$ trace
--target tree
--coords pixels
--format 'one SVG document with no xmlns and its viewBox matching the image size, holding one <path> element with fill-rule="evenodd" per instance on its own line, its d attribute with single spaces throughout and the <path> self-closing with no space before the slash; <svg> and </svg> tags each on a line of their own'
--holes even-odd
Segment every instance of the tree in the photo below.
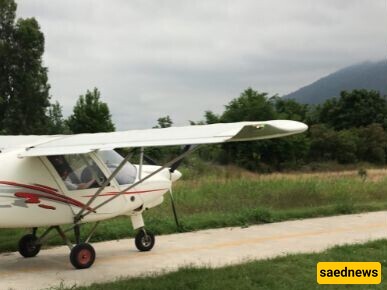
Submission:
<svg viewBox="0 0 387 290">
<path fill-rule="evenodd" d="M 337 144 L 337 132 L 323 124 L 317 124 L 312 126 L 311 126 L 309 131 L 311 140 L 310 155 L 310 159 L 314 161 L 322 161 L 333 160 L 335 157 L 334 151 Z"/>
<path fill-rule="evenodd" d="M 358 133 L 356 129 L 348 129 L 342 130 L 337 132 L 337 143 L 334 149 L 334 157 L 339 163 L 346 164 L 354 163 L 358 161 L 357 151 L 358 151 L 357 145 L 359 141 Z"/>
<path fill-rule="evenodd" d="M 284 119 L 299 121 L 305 121 L 308 111 L 308 105 L 306 104 L 301 104 L 294 100 L 290 99 L 284 99 L 280 97 L 276 96 L 274 96 L 269 100 L 273 102 L 275 110 L 277 114 L 277 118 L 286 120 Z"/>
<path fill-rule="evenodd" d="M 80 96 L 73 110 L 73 114 L 68 118 L 67 123 L 70 129 L 74 133 L 85 133 L 108 132 L 115 131 L 115 127 L 111 119 L 111 115 L 109 110 L 108 105 L 100 100 L 100 93 L 98 89 L 94 87 L 93 91 L 87 90 L 86 94 Z"/>
<path fill-rule="evenodd" d="M 342 91 L 339 99 L 333 98 L 328 100 L 322 105 L 320 113 L 320 122 L 327 124 L 337 130 L 348 129 L 354 127 L 360 127 L 367 126 L 373 123 L 377 123 L 381 124 L 387 129 L 387 102 L 386 98 L 382 97 L 378 91 L 368 91 L 363 89 L 361 90 L 354 90 L 351 92 Z"/>
<path fill-rule="evenodd" d="M 56 103 L 50 105 L 48 109 L 48 121 L 47 134 L 66 134 L 70 133 L 70 131 L 63 117 L 62 108 L 58 101 L 54 102 Z"/>
<path fill-rule="evenodd" d="M 386 160 L 387 139 L 387 135 L 381 124 L 372 124 L 368 126 L 358 129 L 359 133 L 358 152 L 359 158 L 365 161 L 380 164 L 385 164 Z"/>
<path fill-rule="evenodd" d="M 283 139 L 263 140 L 255 142 L 244 142 L 222 145 L 223 151 L 219 154 L 221 163 L 233 163 L 250 170 L 269 171 L 273 169 L 279 170 L 285 166 L 290 167 L 297 167 L 302 164 L 309 151 L 309 139 L 304 135 L 288 137 Z M 269 98 L 267 93 L 260 93 L 248 87 L 238 98 L 231 101 L 226 107 L 225 111 L 219 119 L 223 122 L 256 121 L 262 121 L 278 119 L 291 119 L 302 120 L 306 117 L 307 106 L 299 104 L 295 101 L 291 100 L 283 100 L 276 96 Z"/>
<path fill-rule="evenodd" d="M 0 116 L 2 132 L 8 134 L 40 134 L 45 133 L 48 119 L 46 114 L 49 103 L 49 87 L 47 76 L 47 68 L 42 66 L 42 56 L 44 52 L 44 37 L 40 29 L 38 22 L 33 18 L 15 20 L 16 6 L 14 0 L 0 0 Z"/>
<path fill-rule="evenodd" d="M 322 161 L 335 160 L 341 163 L 354 163 L 359 160 L 358 153 L 358 147 L 359 141 L 358 130 L 355 128 L 336 131 L 323 124 L 312 125 L 310 129 L 311 146 L 310 151 L 310 159 L 314 161 Z"/>
<path fill-rule="evenodd" d="M 190 125 L 201 125 L 212 124 L 219 123 L 221 122 L 220 117 L 221 116 L 216 115 L 216 114 L 209 110 L 206 110 L 204 116 L 205 120 L 195 121 L 191 121 L 190 119 Z"/>
<path fill-rule="evenodd" d="M 208 124 L 212 124 L 219 123 L 220 121 L 220 117 L 216 114 L 211 111 L 207 110 L 209 111 L 205 111 L 205 123 Z"/>
<path fill-rule="evenodd" d="M 167 128 L 172 126 L 173 125 L 173 121 L 171 119 L 169 115 L 166 115 L 168 116 L 158 118 L 158 125 L 157 125 L 152 128 Z"/>
<path fill-rule="evenodd" d="M 12 91 L 11 87 L 10 72 L 12 67 L 11 62 L 12 58 L 11 55 L 13 43 L 14 27 L 16 8 L 16 3 L 13 1 L 4 0 L 0 0 L 0 129 L 4 130 L 4 124 L 3 126 L 4 117 L 8 101 Z"/>
<path fill-rule="evenodd" d="M 268 93 L 260 93 L 256 91 L 251 88 L 248 88 L 241 94 L 239 98 L 233 99 L 229 104 L 225 106 L 226 109 L 219 121 L 223 122 L 252 121 L 270 120 L 275 118 L 275 112 L 273 107 L 271 103 L 268 98 Z"/>
</svg>

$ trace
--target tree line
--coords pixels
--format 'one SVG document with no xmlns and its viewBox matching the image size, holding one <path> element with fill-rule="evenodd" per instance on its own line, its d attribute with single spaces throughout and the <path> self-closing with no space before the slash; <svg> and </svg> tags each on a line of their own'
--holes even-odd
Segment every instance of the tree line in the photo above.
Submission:
<svg viewBox="0 0 387 290">
<path fill-rule="evenodd" d="M 386 163 L 387 141 L 387 101 L 385 96 L 381 96 L 379 92 L 370 90 L 354 90 L 350 92 L 342 91 L 339 97 L 334 97 L 317 106 L 302 104 L 290 99 L 283 99 L 277 96 L 270 96 L 266 93 L 261 93 L 250 88 L 226 105 L 223 113 L 218 115 L 210 111 L 205 112 L 203 121 L 192 124 L 208 124 L 220 122 L 255 121 L 281 119 L 286 119 L 300 121 L 309 125 L 309 129 L 306 133 L 279 139 L 263 140 L 256 142 L 232 143 L 213 147 L 210 153 L 202 153 L 203 158 L 215 160 L 223 164 L 233 163 L 251 170 L 260 171 L 268 171 L 286 169 L 295 169 L 310 163 L 332 161 L 344 164 L 362 162 L 367 162 L 382 165 Z"/>
</svg>

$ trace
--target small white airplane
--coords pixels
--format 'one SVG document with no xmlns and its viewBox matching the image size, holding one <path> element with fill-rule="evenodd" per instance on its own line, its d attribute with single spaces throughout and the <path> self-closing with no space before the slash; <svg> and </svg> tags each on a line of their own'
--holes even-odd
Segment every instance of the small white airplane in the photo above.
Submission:
<svg viewBox="0 0 387 290">
<path fill-rule="evenodd" d="M 70 249 L 70 260 L 73 266 L 78 269 L 89 268 L 94 262 L 96 254 L 89 242 L 100 221 L 123 215 L 130 217 L 134 229 L 139 229 L 135 239 L 135 244 L 139 251 L 148 251 L 153 248 L 155 241 L 154 235 L 145 229 L 142 213 L 162 203 L 164 194 L 171 191 L 172 183 L 180 178 L 181 174 L 176 169 L 182 159 L 197 148 L 199 144 L 207 144 L 275 138 L 300 133 L 307 130 L 307 126 L 301 122 L 282 120 L 245 122 L 140 130 L 105 133 L 46 136 L 0 136 L 0 223 L 0 228 L 31 228 L 32 232 L 22 237 L 19 242 L 18 249 L 21 255 L 27 258 L 36 256 L 39 252 L 42 244 L 51 237 L 51 231 L 55 229 Z M 186 145 L 182 153 L 162 166 L 144 165 L 144 147 Z M 81 241 L 80 225 L 91 222 L 95 222 L 87 238 Z M 129 162 L 135 148 L 140 148 L 140 165 L 134 165 Z M 117 148 L 132 148 L 127 156 L 123 157 L 113 150 Z M 65 235 L 70 231 L 75 231 L 75 244 Z M 48 227 L 40 236 L 36 235 L 38 227 Z M 62 225 L 69 225 L 67 229 L 62 229 Z"/>
</svg>

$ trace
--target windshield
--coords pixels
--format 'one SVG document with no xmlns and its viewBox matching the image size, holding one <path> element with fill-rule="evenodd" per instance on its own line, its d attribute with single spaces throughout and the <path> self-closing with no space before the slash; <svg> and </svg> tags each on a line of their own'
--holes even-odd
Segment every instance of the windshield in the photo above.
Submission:
<svg viewBox="0 0 387 290">
<path fill-rule="evenodd" d="M 120 185 L 130 184 L 134 182 L 136 178 L 137 172 L 137 168 L 133 165 L 131 163 L 127 162 L 115 177 L 117 181 Z M 99 151 L 98 154 L 109 169 L 112 172 L 117 168 L 124 158 L 114 150 L 107 150 L 105 151 Z"/>
</svg>

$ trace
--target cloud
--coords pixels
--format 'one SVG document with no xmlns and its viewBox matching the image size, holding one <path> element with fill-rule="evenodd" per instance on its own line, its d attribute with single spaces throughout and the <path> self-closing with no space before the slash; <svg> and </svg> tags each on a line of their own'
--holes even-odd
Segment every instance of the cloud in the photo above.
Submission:
<svg viewBox="0 0 387 290">
<path fill-rule="evenodd" d="M 36 17 L 45 35 L 46 42 L 45 63 L 49 69 L 49 80 L 52 87 L 51 94 L 63 105 L 65 113 L 69 114 L 78 96 L 95 86 L 101 90 L 104 101 L 108 102 L 118 129 L 143 128 L 154 126 L 158 117 L 169 114 L 178 126 L 186 123 L 190 120 L 200 120 L 205 110 L 222 111 L 223 106 L 249 86 L 261 91 L 283 94 L 290 92 L 344 66 L 366 60 L 384 58 L 386 53 L 387 9 L 385 1 L 344 0 L 340 1 L 327 0 L 323 1 L 302 0 L 292 1 L 219 1 L 145 1 L 129 1 L 119 0 L 106 2 L 102 0 L 66 1 L 31 0 L 18 2 L 18 17 Z"/>
</svg>

